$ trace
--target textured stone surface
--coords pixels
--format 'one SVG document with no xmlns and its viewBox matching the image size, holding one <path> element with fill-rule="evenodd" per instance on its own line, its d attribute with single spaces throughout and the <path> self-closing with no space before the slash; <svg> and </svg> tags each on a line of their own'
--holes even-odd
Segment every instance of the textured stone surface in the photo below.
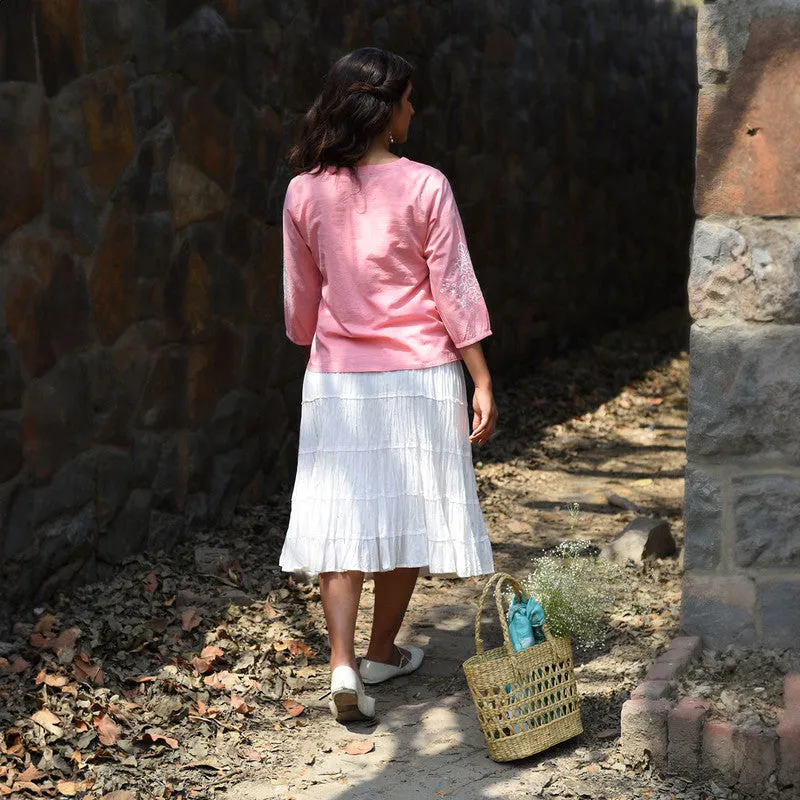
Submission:
<svg viewBox="0 0 800 800">
<path fill-rule="evenodd" d="M 40 66 L 43 80 L 48 95 L 53 96 L 65 85 L 78 77 L 84 64 L 81 36 L 80 0 L 62 0 L 55 2 L 44 0 L 35 0 L 35 14 Z"/>
<path fill-rule="evenodd" d="M 769 779 L 777 770 L 777 750 L 778 740 L 774 729 L 756 730 L 737 728 L 734 737 L 734 754 L 736 786 L 751 796 L 758 796 L 769 787 Z"/>
<path fill-rule="evenodd" d="M 708 86 L 701 90 L 698 105 L 698 138 L 696 208 L 699 215 L 741 215 L 800 216 L 800 201 L 796 189 L 800 176 L 800 157 L 793 143 L 793 133 L 800 119 L 800 96 L 785 89 L 800 82 L 800 54 L 795 46 L 800 34 L 800 18 L 792 13 L 770 19 L 754 21 L 750 28 L 744 55 L 726 87 Z"/>
<path fill-rule="evenodd" d="M 767 474 L 763 475 L 747 475 L 734 479 L 734 509 L 736 536 L 736 563 L 743 567 L 800 567 L 800 537 L 798 533 L 798 521 L 800 517 L 800 475 Z"/>
<path fill-rule="evenodd" d="M 24 394 L 22 406 L 22 428 L 26 466 L 36 481 L 48 480 L 64 462 L 88 448 L 92 433 L 92 411 L 85 368 L 77 357 L 71 356 L 64 359 L 46 375 L 30 384 Z"/>
<path fill-rule="evenodd" d="M 800 321 L 800 220 L 749 220 L 720 221 L 703 219 L 696 224 L 692 253 L 692 265 L 689 284 L 690 311 L 695 319 L 728 318 L 760 322 L 796 323 Z"/>
<path fill-rule="evenodd" d="M 1 83 L 0 88 L 0 241 L 17 228 L 39 213 L 43 209 L 47 156 L 47 109 L 44 93 L 38 85 L 26 83 Z"/>
<path fill-rule="evenodd" d="M 798 601 L 800 590 L 800 578 L 781 580 L 778 576 L 759 582 L 760 605 L 762 620 L 764 646 L 781 649 L 796 648 L 800 626 L 800 605 Z"/>
<path fill-rule="evenodd" d="M 722 537 L 722 491 L 720 481 L 697 465 L 688 464 L 685 472 L 684 517 L 685 536 L 684 555 L 684 569 L 713 569 L 719 562 Z"/>
<path fill-rule="evenodd" d="M 707 720 L 703 727 L 701 751 L 701 767 L 703 774 L 707 775 L 726 786 L 731 785 L 735 780 L 735 761 L 734 738 L 736 729 L 733 724 L 717 720 Z"/>
<path fill-rule="evenodd" d="M 800 463 L 800 370 L 787 369 L 787 365 L 800 364 L 800 326 L 727 325 L 723 327 L 695 324 L 692 329 L 689 397 L 690 411 L 687 435 L 687 448 L 690 459 L 702 456 L 719 460 L 735 457 L 759 456 L 786 459 L 792 463 Z"/>
<path fill-rule="evenodd" d="M 222 189 L 188 161 L 184 155 L 178 153 L 170 164 L 167 177 L 169 189 L 171 207 L 176 229 L 180 229 L 191 223 L 203 220 L 222 212 L 226 209 L 228 201 Z"/>
<path fill-rule="evenodd" d="M 756 585 L 754 579 L 741 575 L 732 575 L 687 571 L 684 577 L 681 614 L 681 630 L 687 633 L 700 636 L 709 647 L 733 645 L 746 646 L 754 644 L 756 640 Z"/>
</svg>

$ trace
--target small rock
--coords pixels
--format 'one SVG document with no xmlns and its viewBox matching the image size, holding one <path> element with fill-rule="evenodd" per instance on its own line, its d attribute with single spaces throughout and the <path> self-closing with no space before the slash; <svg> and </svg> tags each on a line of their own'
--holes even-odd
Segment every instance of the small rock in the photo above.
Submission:
<svg viewBox="0 0 800 800">
<path fill-rule="evenodd" d="M 516 534 L 520 534 L 531 533 L 531 525 L 521 520 L 511 519 L 506 523 L 506 527 L 509 532 Z"/>
<path fill-rule="evenodd" d="M 609 544 L 602 548 L 599 557 L 612 562 L 622 564 L 631 561 L 637 564 L 642 564 L 645 559 L 654 558 L 661 558 L 674 554 L 676 550 L 675 541 L 670 531 L 669 523 L 663 520 L 640 518 L 630 522 L 619 536 Z"/>
</svg>

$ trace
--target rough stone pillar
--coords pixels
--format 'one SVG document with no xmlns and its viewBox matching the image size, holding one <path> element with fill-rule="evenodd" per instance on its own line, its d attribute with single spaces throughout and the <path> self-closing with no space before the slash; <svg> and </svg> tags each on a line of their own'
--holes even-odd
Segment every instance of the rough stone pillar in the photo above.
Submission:
<svg viewBox="0 0 800 800">
<path fill-rule="evenodd" d="M 686 502 L 686 539 L 682 626 L 714 646 L 759 644 L 770 647 L 800 647 L 800 146 L 800 0 L 718 0 L 704 4 L 699 16 L 698 43 L 699 81 L 696 221 L 689 291 L 692 326 Z"/>
</svg>

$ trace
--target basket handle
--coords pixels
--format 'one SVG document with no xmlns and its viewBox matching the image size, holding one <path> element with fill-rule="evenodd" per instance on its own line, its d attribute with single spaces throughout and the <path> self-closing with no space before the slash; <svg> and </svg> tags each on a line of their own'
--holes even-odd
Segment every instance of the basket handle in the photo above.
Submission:
<svg viewBox="0 0 800 800">
<path fill-rule="evenodd" d="M 510 638 L 502 605 L 502 590 L 505 584 L 511 584 L 515 591 L 521 596 L 527 598 L 529 595 L 518 580 L 508 573 L 495 573 L 487 582 L 478 601 L 475 625 L 475 633 L 476 653 L 481 656 L 484 652 L 484 647 L 481 635 L 481 619 L 484 607 L 490 591 L 494 586 L 495 604 L 506 649 L 509 655 L 515 654 Z M 542 629 L 547 640 L 551 642 L 553 638 L 546 624 L 543 624 Z"/>
</svg>

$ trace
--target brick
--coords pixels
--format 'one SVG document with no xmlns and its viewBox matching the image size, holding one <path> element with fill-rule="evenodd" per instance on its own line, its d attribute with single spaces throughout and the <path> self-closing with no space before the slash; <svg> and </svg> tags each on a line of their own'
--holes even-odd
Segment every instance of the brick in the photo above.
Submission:
<svg viewBox="0 0 800 800">
<path fill-rule="evenodd" d="M 745 792 L 757 796 L 762 796 L 767 787 L 770 776 L 777 771 L 777 737 L 774 729 L 745 729 L 737 727 L 734 733 L 734 754 L 736 786 Z"/>
<path fill-rule="evenodd" d="M 683 662 L 665 658 L 662 656 L 650 668 L 646 676 L 646 680 L 651 681 L 659 681 L 670 682 L 675 681 L 686 665 Z"/>
<path fill-rule="evenodd" d="M 645 680 L 636 687 L 631 695 L 631 699 L 637 699 L 656 700 L 665 698 L 670 694 L 671 685 L 669 681 L 661 680 Z"/>
<path fill-rule="evenodd" d="M 784 708 L 788 709 L 797 708 L 800 716 L 800 673 L 790 673 L 785 676 L 784 681 Z"/>
<path fill-rule="evenodd" d="M 778 777 L 779 784 L 784 787 L 793 786 L 800 789 L 800 710 L 787 712 L 778 726 L 776 731 L 778 738 L 778 749 L 780 760 L 780 769 Z"/>
<path fill-rule="evenodd" d="M 734 782 L 734 736 L 735 726 L 727 722 L 713 720 L 706 721 L 703 727 L 701 750 L 701 764 L 702 770 L 717 781 L 728 786 Z"/>
<path fill-rule="evenodd" d="M 668 770 L 685 777 L 694 778 L 700 776 L 700 764 L 704 724 L 709 705 L 708 701 L 699 698 L 687 697 L 681 700 L 676 708 L 671 711 L 668 717 Z"/>
<path fill-rule="evenodd" d="M 699 656 L 702 650 L 702 638 L 695 635 L 693 636 L 679 636 L 673 639 L 667 651 L 671 653 L 680 653 L 685 656 L 685 662 L 687 665 L 697 657 Z"/>
<path fill-rule="evenodd" d="M 754 644 L 756 640 L 755 615 L 756 599 L 756 586 L 752 579 L 742 575 L 722 575 L 687 571 L 684 578 L 681 615 L 681 629 L 688 633 L 702 636 L 704 643 L 711 647 L 734 645 L 741 647 Z"/>
<path fill-rule="evenodd" d="M 630 762 L 636 763 L 649 757 L 652 764 L 659 768 L 665 767 L 667 762 L 667 718 L 674 704 L 665 699 L 652 700 L 640 699 L 630 699 L 623 704 L 621 715 L 621 744 L 623 756 Z"/>
</svg>

